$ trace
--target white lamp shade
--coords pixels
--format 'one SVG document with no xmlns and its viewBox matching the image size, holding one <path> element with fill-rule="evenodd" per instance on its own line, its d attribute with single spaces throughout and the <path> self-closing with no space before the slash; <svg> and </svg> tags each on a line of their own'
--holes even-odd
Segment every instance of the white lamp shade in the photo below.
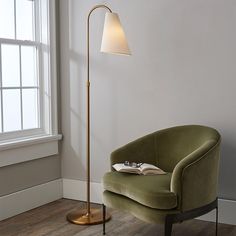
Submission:
<svg viewBox="0 0 236 236">
<path fill-rule="evenodd" d="M 101 48 L 101 52 L 116 54 L 127 55 L 131 55 L 131 53 L 126 39 L 125 34 L 121 25 L 118 14 L 114 13 L 107 12 L 105 18 L 103 33 Z"/>
</svg>

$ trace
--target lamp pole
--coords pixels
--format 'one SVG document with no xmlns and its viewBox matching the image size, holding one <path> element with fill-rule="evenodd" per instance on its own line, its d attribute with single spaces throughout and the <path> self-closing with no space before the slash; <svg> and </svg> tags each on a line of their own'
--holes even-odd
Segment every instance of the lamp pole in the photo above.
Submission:
<svg viewBox="0 0 236 236">
<path fill-rule="evenodd" d="M 87 202 L 86 212 L 85 210 L 73 212 L 69 213 L 67 216 L 68 221 L 69 221 L 76 224 L 86 225 L 99 224 L 103 222 L 103 217 L 100 211 L 100 209 L 91 209 L 90 192 L 90 21 L 91 15 L 96 9 L 101 8 L 107 9 L 110 13 L 113 13 L 111 9 L 105 5 L 95 5 L 90 11 L 87 18 L 87 128 L 86 138 L 87 146 L 87 151 L 86 155 L 87 159 Z M 111 217 L 109 213 L 106 213 L 106 221 L 110 220 Z"/>
<path fill-rule="evenodd" d="M 105 5 L 95 5 L 90 11 L 87 18 L 87 137 L 86 135 L 87 139 L 87 213 L 89 216 L 91 208 L 90 205 L 90 18 L 93 11 L 99 8 L 103 8 L 108 10 L 111 14 L 112 12 L 112 10 L 108 7 Z"/>
<path fill-rule="evenodd" d="M 101 47 L 101 51 L 103 52 L 122 55 L 131 55 L 125 35 L 120 22 L 118 14 L 112 12 L 110 8 L 105 5 L 95 5 L 90 11 L 87 18 L 87 125 L 86 127 L 87 131 L 86 135 L 87 151 L 86 155 L 87 159 L 87 205 L 86 209 L 81 210 L 72 212 L 67 215 L 67 219 L 71 222 L 77 224 L 83 225 L 87 225 L 98 224 L 109 220 L 111 217 L 109 213 L 105 213 L 104 218 L 102 214 L 101 209 L 91 208 L 90 195 L 91 195 L 90 190 L 90 19 L 91 15 L 96 9 L 103 8 L 107 10 L 105 19 L 103 35 Z"/>
</svg>

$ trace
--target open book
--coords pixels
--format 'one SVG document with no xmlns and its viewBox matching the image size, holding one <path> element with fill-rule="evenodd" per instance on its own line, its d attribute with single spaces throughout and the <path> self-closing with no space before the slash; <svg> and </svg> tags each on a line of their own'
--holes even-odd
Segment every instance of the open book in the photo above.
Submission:
<svg viewBox="0 0 236 236">
<path fill-rule="evenodd" d="M 124 163 L 116 163 L 118 164 L 114 164 L 113 167 L 116 171 L 121 172 L 136 174 L 143 175 L 155 175 L 166 174 L 166 172 L 165 172 L 156 166 L 155 166 L 151 164 L 143 163 L 139 166 L 141 167 L 135 167 L 124 165 Z"/>
</svg>

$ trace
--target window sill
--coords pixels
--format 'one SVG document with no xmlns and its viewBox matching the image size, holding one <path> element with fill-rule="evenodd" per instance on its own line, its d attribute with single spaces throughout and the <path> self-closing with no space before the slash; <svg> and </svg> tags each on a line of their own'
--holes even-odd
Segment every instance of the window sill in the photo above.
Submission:
<svg viewBox="0 0 236 236">
<path fill-rule="evenodd" d="M 0 142 L 0 167 L 6 166 L 36 159 L 58 154 L 58 141 L 62 139 L 62 135 L 58 134 L 59 135 L 51 135 L 33 136 L 28 138 L 22 139 L 17 139 L 9 141 Z"/>
</svg>

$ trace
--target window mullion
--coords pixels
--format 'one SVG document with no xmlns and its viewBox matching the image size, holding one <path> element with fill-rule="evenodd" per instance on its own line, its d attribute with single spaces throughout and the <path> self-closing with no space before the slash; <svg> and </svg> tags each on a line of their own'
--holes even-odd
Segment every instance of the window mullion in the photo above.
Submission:
<svg viewBox="0 0 236 236">
<path fill-rule="evenodd" d="M 35 16 L 35 1 L 33 5 L 32 3 L 32 9 L 33 7 L 32 12 L 32 18 L 34 22 L 33 22 L 32 26 L 33 40 L 34 41 L 36 41 L 36 34 L 35 36 L 36 31 Z"/>
<path fill-rule="evenodd" d="M 36 64 L 37 87 L 38 86 L 37 92 L 38 114 L 38 127 L 43 128 L 44 128 L 44 124 L 43 113 L 44 115 L 43 106 L 43 101 L 42 97 L 43 97 L 42 89 L 43 83 L 42 84 L 43 79 L 42 66 L 42 46 L 41 42 L 42 34 L 42 30 L 41 23 L 42 19 L 41 6 L 41 2 L 40 0 L 36 0 L 34 5 L 35 9 L 34 14 L 35 12 L 35 29 L 37 29 L 35 33 L 35 41 L 39 43 L 36 48 L 37 48 L 36 59 L 37 63 Z"/>
<path fill-rule="evenodd" d="M 22 91 L 22 64 L 21 57 L 22 59 L 21 52 L 21 46 L 19 46 L 19 59 L 20 75 L 20 103 L 21 119 L 21 130 L 23 130 L 23 106 Z"/>
<path fill-rule="evenodd" d="M 37 84 L 38 88 L 37 89 L 37 99 L 38 115 L 39 113 L 38 118 L 38 127 L 42 128 L 43 127 L 42 122 L 42 108 L 41 93 L 41 89 L 40 91 L 41 86 L 40 77 L 42 80 L 41 76 L 41 72 L 40 65 L 41 67 L 40 58 L 40 51 L 39 47 L 37 47 L 36 54 L 36 70 Z"/>
<path fill-rule="evenodd" d="M 40 87 L 36 86 L 21 86 L 17 87 L 19 86 L 15 87 L 1 87 L 0 85 L 1 88 L 6 90 L 9 89 L 7 90 L 16 89 L 22 89 L 20 88 L 25 89 L 37 89 Z"/>
<path fill-rule="evenodd" d="M 0 88 L 1 104 L 1 132 L 4 132 L 4 128 L 3 113 L 3 98 L 2 83 L 2 60 L 1 43 L 0 46 Z"/>
<path fill-rule="evenodd" d="M 39 42 L 40 42 L 38 38 L 38 28 L 39 30 L 38 26 L 39 18 L 38 19 L 39 15 L 38 14 L 39 8 L 38 3 L 39 5 L 38 1 L 35 1 L 33 6 L 34 8 L 33 12 L 34 16 L 33 18 L 34 20 L 34 25 L 33 23 L 34 30 L 33 28 L 34 36 L 34 41 Z"/>
<path fill-rule="evenodd" d="M 10 39 L 0 38 L 0 43 L 5 44 L 21 45 L 32 46 L 39 46 L 40 44 L 39 42 L 26 40 L 12 39 Z"/>
<path fill-rule="evenodd" d="M 16 14 L 16 0 L 14 0 L 14 29 L 15 39 L 17 39 L 17 26 L 16 23 L 17 25 Z"/>
</svg>

